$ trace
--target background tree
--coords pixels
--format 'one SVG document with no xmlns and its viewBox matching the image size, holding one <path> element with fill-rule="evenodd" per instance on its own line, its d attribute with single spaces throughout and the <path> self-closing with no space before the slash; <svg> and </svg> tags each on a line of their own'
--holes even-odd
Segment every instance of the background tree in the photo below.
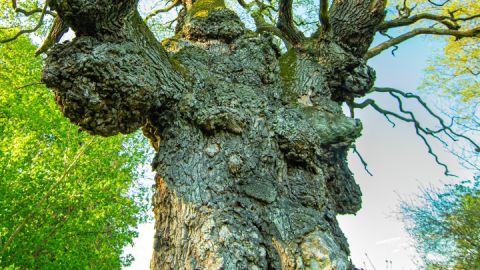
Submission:
<svg viewBox="0 0 480 270">
<path fill-rule="evenodd" d="M 189 0 L 174 2 L 151 13 L 160 14 L 174 10 L 174 36 L 159 43 L 137 12 L 138 1 L 80 0 L 56 0 L 40 8 L 40 21 L 50 12 L 55 18 L 54 26 L 68 25 L 77 35 L 72 41 L 53 47 L 49 52 L 43 72 L 43 81 L 55 92 L 55 99 L 64 115 L 90 133 L 105 136 L 132 132 L 141 127 L 158 152 L 152 164 L 157 173 L 154 206 L 156 232 L 152 268 L 263 269 L 350 268 L 348 245 L 336 221 L 336 214 L 355 213 L 361 207 L 361 194 L 345 161 L 346 153 L 361 131 L 361 123 L 354 119 L 354 109 L 372 107 L 386 117 L 411 123 L 436 161 L 450 173 L 431 148 L 429 140 L 463 139 L 477 147 L 474 141 L 455 131 L 417 96 L 387 87 L 374 87 L 375 72 L 365 64 L 367 60 L 415 36 L 427 34 L 471 38 L 480 34 L 477 17 L 440 17 L 427 11 L 417 14 L 403 2 L 404 8 L 394 17 L 385 19 L 386 0 L 347 0 L 321 1 L 312 8 L 290 0 L 238 2 L 253 23 L 251 29 L 221 0 Z M 402 104 L 405 99 L 417 101 L 438 121 L 438 127 L 426 127 Z M 354 100 L 373 92 L 388 94 L 398 102 L 398 112 L 380 108 L 372 97 L 359 102 Z M 394 28 L 405 32 L 369 49 L 375 34 Z M 54 27 L 49 36 L 58 41 L 63 27 Z M 299 16 L 304 10 L 315 13 L 315 20 L 310 21 Z M 342 103 L 351 107 L 351 118 L 343 114 Z M 415 27 L 418 21 L 434 23 L 433 27 Z"/>
<path fill-rule="evenodd" d="M 473 181 L 465 181 L 459 184 L 447 185 L 444 190 L 426 189 L 421 194 L 419 200 L 410 202 L 404 202 L 401 206 L 403 220 L 406 224 L 407 231 L 415 241 L 417 250 L 421 256 L 425 269 L 477 269 L 480 265 L 480 182 L 478 177 Z"/>
<path fill-rule="evenodd" d="M 12 42 L 0 45 L 0 241 L 0 268 L 31 269 L 118 269 L 130 263 L 133 257 L 122 254 L 123 248 L 132 242 L 137 233 L 136 226 L 147 218 L 149 189 L 138 181 L 142 174 L 141 166 L 146 160 L 144 141 L 139 135 L 117 136 L 100 140 L 84 132 L 79 132 L 77 127 L 67 121 L 56 108 L 51 91 L 39 84 L 43 59 L 33 57 L 36 47 L 24 36 Z M 15 31 L 0 30 L 0 40 L 7 37 Z"/>
</svg>

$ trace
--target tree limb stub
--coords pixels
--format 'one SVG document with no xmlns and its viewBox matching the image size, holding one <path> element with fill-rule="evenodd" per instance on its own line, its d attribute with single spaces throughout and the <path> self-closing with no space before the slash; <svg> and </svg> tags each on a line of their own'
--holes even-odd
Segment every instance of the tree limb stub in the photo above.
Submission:
<svg viewBox="0 0 480 270">
<path fill-rule="evenodd" d="M 52 6 L 59 15 L 76 33 L 76 37 L 73 41 L 56 46 L 48 54 L 42 80 L 55 91 L 57 103 L 64 114 L 72 121 L 91 133 L 106 136 L 122 133 L 129 133 L 144 125 L 148 112 L 154 108 L 159 108 L 174 101 L 185 87 L 186 82 L 169 59 L 167 54 L 155 39 L 136 11 L 135 1 L 116 1 L 112 2 L 99 0 L 93 1 L 53 1 Z"/>
</svg>

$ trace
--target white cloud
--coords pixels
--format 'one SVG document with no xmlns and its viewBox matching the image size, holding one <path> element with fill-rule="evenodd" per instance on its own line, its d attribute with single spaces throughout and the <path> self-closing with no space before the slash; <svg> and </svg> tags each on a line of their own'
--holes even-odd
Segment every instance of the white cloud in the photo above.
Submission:
<svg viewBox="0 0 480 270">
<path fill-rule="evenodd" d="M 392 244 L 402 240 L 402 238 L 400 237 L 392 237 L 394 238 L 390 238 L 375 242 L 376 245 L 379 245 Z"/>
</svg>

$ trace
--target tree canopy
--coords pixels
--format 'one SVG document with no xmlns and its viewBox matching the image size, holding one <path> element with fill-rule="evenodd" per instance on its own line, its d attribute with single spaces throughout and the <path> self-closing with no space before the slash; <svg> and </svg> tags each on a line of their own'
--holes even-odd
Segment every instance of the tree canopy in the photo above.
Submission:
<svg viewBox="0 0 480 270">
<path fill-rule="evenodd" d="M 56 107 L 52 92 L 39 83 L 43 59 L 34 57 L 35 47 L 27 37 L 20 37 L 14 41 L 0 45 L 0 241 L 0 268 L 9 267 L 21 269 L 119 269 L 123 265 L 128 265 L 133 258 L 122 254 L 123 248 L 132 242 L 137 233 L 136 226 L 148 217 L 150 189 L 141 182 L 143 171 L 141 167 L 146 161 L 148 149 L 139 134 L 127 136 L 116 136 L 100 140 L 80 130 L 66 119 Z M 13 30 L 0 30 L 0 40 L 11 34 Z"/>
</svg>

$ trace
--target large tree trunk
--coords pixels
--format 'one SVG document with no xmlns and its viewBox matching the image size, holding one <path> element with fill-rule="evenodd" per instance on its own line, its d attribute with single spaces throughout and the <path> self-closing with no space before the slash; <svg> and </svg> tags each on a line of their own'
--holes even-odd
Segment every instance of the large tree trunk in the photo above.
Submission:
<svg viewBox="0 0 480 270">
<path fill-rule="evenodd" d="M 354 47 L 341 40 L 341 29 L 336 39 L 311 40 L 281 56 L 271 37 L 246 30 L 239 18 L 219 1 L 196 1 L 185 6 L 176 37 L 163 42 L 168 53 L 155 40 L 136 12 L 134 0 L 109 5 L 106 0 L 72 1 L 56 1 L 52 4 L 64 21 L 76 31 L 77 37 L 71 42 L 56 47 L 50 52 L 44 74 L 44 81 L 56 91 L 58 104 L 67 117 L 89 132 L 106 136 L 129 132 L 141 127 L 158 152 L 152 165 L 157 172 L 154 202 L 156 229 L 152 269 L 350 269 L 348 245 L 336 221 L 336 214 L 354 213 L 361 208 L 361 194 L 346 164 L 346 154 L 351 143 L 361 134 L 360 121 L 347 117 L 342 113 L 341 102 L 365 93 L 373 85 L 374 73 L 360 58 L 365 45 Z M 333 27 L 342 22 L 338 17 L 333 23 Z M 337 1 L 344 5 L 349 1 Z"/>
</svg>

